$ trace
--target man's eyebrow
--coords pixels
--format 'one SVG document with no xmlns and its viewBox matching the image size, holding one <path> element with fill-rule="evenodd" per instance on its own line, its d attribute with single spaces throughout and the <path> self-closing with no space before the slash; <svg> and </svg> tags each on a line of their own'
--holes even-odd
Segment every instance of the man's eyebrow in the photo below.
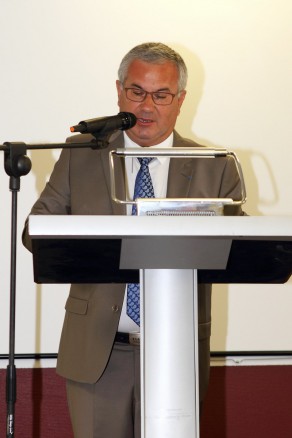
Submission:
<svg viewBox="0 0 292 438">
<path fill-rule="evenodd" d="M 167 87 L 163 87 L 165 88 L 161 88 L 154 91 L 155 92 L 170 92 L 170 89 Z M 132 82 L 131 87 L 137 88 L 141 90 L 145 91 L 147 90 L 142 89 L 144 88 L 139 85 L 134 83 L 133 84 Z"/>
<path fill-rule="evenodd" d="M 137 84 L 133 83 L 132 82 L 131 87 L 133 87 L 138 88 L 142 90 L 143 90 L 143 88 Z"/>
</svg>

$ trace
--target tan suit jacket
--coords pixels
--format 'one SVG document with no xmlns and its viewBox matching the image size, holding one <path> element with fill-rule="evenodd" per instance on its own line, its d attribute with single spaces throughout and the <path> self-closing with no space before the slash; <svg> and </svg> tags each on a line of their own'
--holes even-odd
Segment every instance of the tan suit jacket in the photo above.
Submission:
<svg viewBox="0 0 292 438">
<path fill-rule="evenodd" d="M 109 359 L 118 325 L 124 297 L 125 285 L 121 284 L 73 284 L 66 305 L 66 312 L 59 349 L 57 370 L 60 375 L 79 382 L 90 383 L 96 382 L 102 374 Z M 120 148 L 124 146 L 123 134 L 119 132 L 114 135 L 108 149 L 96 150 L 83 148 L 63 150 L 49 181 L 39 199 L 32 208 L 31 214 L 48 214 L 109 215 L 126 215 L 125 206 L 114 203 L 111 198 L 108 154 L 110 149 Z M 216 159 L 192 159 L 187 158 L 171 159 L 169 170 L 167 197 L 182 198 L 194 197 L 205 198 L 229 197 L 240 200 L 241 192 L 240 180 L 233 159 L 223 157 Z M 209 343 L 211 320 L 211 287 L 207 285 L 199 285 L 199 341 L 207 339 L 205 350 L 201 355 L 200 369 L 209 369 Z M 118 194 L 124 198 L 124 167 L 120 159 L 116 171 L 116 181 L 120 191 Z M 174 147 L 200 146 L 194 142 L 182 138 L 175 131 L 174 136 Z M 86 135 L 70 137 L 69 141 L 85 141 Z M 23 240 L 25 245 L 30 249 L 30 242 L 25 229 Z M 234 211 L 229 214 L 241 214 L 241 211 Z"/>
</svg>

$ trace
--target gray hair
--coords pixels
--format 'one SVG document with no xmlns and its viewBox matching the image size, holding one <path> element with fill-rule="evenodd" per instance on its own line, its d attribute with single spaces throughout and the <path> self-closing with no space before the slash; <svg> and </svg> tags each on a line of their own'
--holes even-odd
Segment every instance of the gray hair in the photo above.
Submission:
<svg viewBox="0 0 292 438">
<path fill-rule="evenodd" d="M 184 61 L 180 55 L 175 51 L 166 45 L 161 43 L 151 42 L 147 42 L 139 45 L 130 50 L 124 57 L 121 62 L 118 72 L 119 81 L 123 84 L 126 78 L 130 64 L 135 60 L 139 60 L 150 63 L 155 64 L 162 64 L 166 62 L 171 62 L 175 64 L 177 68 L 178 72 L 178 92 L 180 92 L 186 88 L 187 80 L 187 68 Z"/>
</svg>

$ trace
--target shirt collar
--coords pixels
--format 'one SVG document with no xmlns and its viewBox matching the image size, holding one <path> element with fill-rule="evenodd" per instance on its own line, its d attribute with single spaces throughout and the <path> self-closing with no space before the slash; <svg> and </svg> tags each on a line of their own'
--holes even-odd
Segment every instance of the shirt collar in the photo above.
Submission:
<svg viewBox="0 0 292 438">
<path fill-rule="evenodd" d="M 162 142 L 156 145 L 152 146 L 151 145 L 151 149 L 155 149 L 170 148 L 173 146 L 173 132 L 172 132 L 169 137 L 168 137 Z M 139 145 L 130 139 L 126 132 L 123 132 L 124 136 L 124 145 L 125 149 L 142 148 Z M 161 157 L 156 157 L 159 162 L 163 162 L 167 157 Z"/>
</svg>

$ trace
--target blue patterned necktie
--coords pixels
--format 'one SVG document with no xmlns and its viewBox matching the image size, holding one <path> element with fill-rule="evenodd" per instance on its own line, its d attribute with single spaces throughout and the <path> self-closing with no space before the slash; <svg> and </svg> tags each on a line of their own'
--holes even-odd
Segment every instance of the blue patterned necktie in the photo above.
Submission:
<svg viewBox="0 0 292 438">
<path fill-rule="evenodd" d="M 154 198 L 154 191 L 151 176 L 149 170 L 149 164 L 153 159 L 152 157 L 148 158 L 143 157 L 138 159 L 141 165 L 136 177 L 135 183 L 134 194 L 134 200 L 138 198 Z M 134 322 L 140 326 L 140 285 L 134 283 L 132 284 L 128 284 L 127 291 L 127 314 Z M 132 215 L 137 215 L 137 209 L 135 203 L 132 208 Z"/>
</svg>

